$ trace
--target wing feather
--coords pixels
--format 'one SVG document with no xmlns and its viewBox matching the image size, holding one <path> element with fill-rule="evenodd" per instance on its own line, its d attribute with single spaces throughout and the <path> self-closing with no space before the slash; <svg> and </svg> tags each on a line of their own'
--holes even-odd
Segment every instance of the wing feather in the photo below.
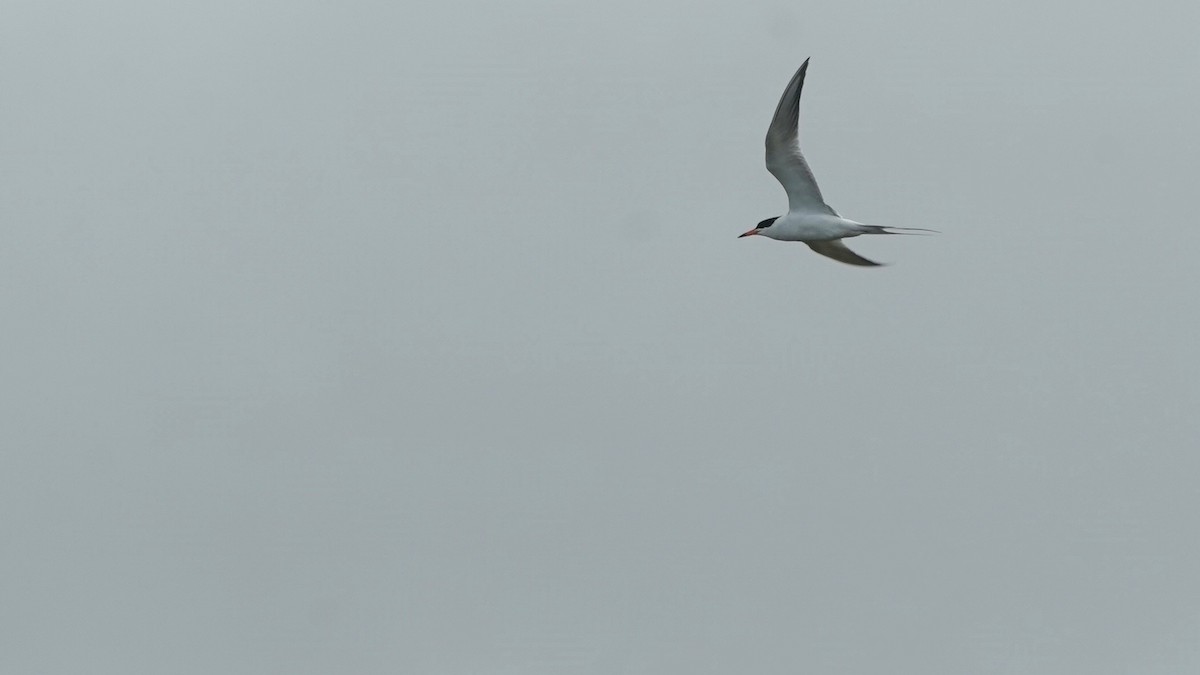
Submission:
<svg viewBox="0 0 1200 675">
<path fill-rule="evenodd" d="M 851 250 L 840 240 L 830 240 L 828 241 L 806 242 L 809 247 L 817 253 L 847 264 L 859 266 L 882 266 L 881 264 L 862 257 Z"/>
<path fill-rule="evenodd" d="M 807 58 L 789 82 L 780 99 L 766 135 L 766 167 L 782 184 L 789 197 L 789 211 L 802 211 L 837 215 L 824 201 L 813 174 L 799 147 L 798 138 L 799 102 L 809 61 Z"/>
</svg>

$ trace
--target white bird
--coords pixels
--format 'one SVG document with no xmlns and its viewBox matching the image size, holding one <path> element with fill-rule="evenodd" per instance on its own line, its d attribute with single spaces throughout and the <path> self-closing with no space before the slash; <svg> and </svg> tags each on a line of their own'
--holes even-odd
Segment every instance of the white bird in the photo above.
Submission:
<svg viewBox="0 0 1200 675">
<path fill-rule="evenodd" d="M 787 85 L 778 104 L 766 136 L 766 167 L 780 182 L 788 195 L 789 209 L 786 215 L 763 220 L 753 229 L 738 236 L 761 235 L 775 240 L 804 242 L 815 252 L 846 264 L 862 266 L 881 266 L 849 250 L 841 240 L 865 234 L 904 234 L 893 230 L 935 231 L 918 228 L 884 227 L 864 224 L 843 218 L 824 201 L 813 174 L 799 147 L 798 140 L 799 102 L 809 60 L 807 58 Z"/>
</svg>

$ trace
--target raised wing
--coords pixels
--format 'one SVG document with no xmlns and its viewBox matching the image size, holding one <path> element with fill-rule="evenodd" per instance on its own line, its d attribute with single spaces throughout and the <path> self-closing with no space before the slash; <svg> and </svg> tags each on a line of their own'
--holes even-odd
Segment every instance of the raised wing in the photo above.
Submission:
<svg viewBox="0 0 1200 675">
<path fill-rule="evenodd" d="M 817 253 L 847 264 L 859 266 L 882 266 L 881 264 L 865 258 L 857 254 L 844 245 L 841 240 L 828 240 L 830 241 L 807 242 L 808 246 Z"/>
<path fill-rule="evenodd" d="M 812 172 L 799 147 L 798 136 L 799 102 L 809 60 L 807 58 L 787 85 L 778 104 L 766 136 L 766 167 L 782 184 L 789 197 L 789 211 L 824 213 L 836 215 L 835 211 L 825 203 Z"/>
</svg>

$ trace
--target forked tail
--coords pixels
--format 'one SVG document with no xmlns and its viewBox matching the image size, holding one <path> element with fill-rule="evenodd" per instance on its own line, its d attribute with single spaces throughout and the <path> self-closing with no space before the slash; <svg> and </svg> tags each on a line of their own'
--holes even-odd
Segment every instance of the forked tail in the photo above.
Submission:
<svg viewBox="0 0 1200 675">
<path fill-rule="evenodd" d="M 925 228 L 902 227 L 863 225 L 864 230 L 863 234 L 876 234 L 895 235 L 925 233 L 940 233 L 939 231 Z"/>
</svg>

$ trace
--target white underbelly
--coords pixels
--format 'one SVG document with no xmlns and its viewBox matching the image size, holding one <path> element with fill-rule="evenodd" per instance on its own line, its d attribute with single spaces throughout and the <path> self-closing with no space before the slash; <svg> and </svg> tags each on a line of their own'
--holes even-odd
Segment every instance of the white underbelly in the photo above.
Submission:
<svg viewBox="0 0 1200 675">
<path fill-rule="evenodd" d="M 846 220 L 836 216 L 820 215 L 806 215 L 788 214 L 775 223 L 771 230 L 779 230 L 774 238 L 783 240 L 804 241 L 825 241 L 858 235 L 860 231 L 855 222 Z"/>
</svg>

